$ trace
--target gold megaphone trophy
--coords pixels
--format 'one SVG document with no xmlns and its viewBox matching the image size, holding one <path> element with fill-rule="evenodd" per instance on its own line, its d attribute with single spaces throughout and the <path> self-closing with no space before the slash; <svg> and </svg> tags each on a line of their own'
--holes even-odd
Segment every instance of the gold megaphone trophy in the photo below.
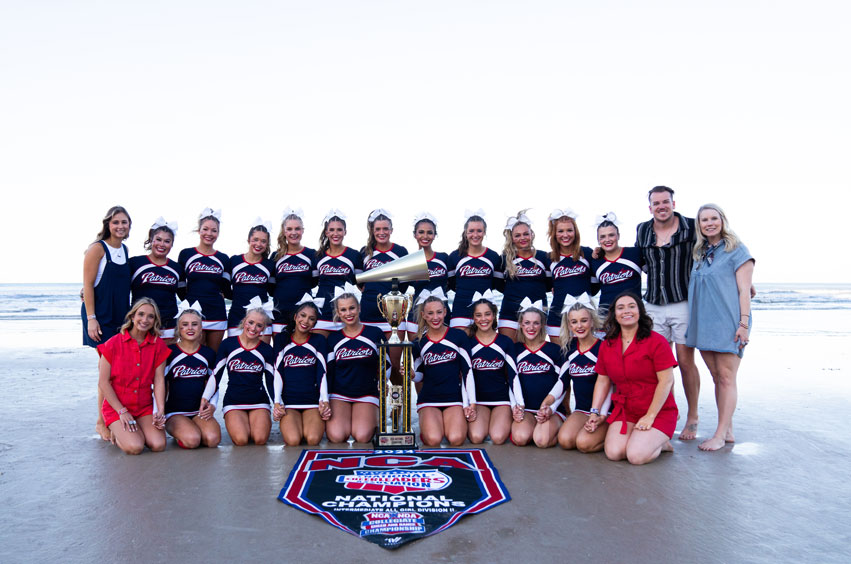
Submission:
<svg viewBox="0 0 851 564">
<path fill-rule="evenodd" d="M 392 288 L 389 293 L 377 295 L 378 309 L 391 326 L 391 335 L 387 342 L 379 344 L 378 380 L 379 384 L 379 424 L 374 437 L 374 446 L 378 449 L 416 449 L 417 445 L 411 422 L 411 406 L 410 377 L 413 366 L 412 344 L 405 335 L 404 341 L 398 337 L 398 326 L 404 322 L 413 306 L 413 297 L 399 292 L 399 282 L 423 280 L 429 280 L 429 271 L 424 251 L 420 250 L 377 268 L 356 276 L 357 284 L 392 281 Z M 389 385 L 383 371 L 389 347 L 402 347 L 401 363 L 402 385 Z M 391 428 L 388 432 L 387 418 L 388 406 L 391 411 Z"/>
</svg>

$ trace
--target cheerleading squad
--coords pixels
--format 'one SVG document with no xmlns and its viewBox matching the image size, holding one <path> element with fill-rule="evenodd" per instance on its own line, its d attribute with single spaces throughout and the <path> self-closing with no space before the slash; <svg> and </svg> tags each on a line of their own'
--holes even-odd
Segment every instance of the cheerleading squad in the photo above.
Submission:
<svg viewBox="0 0 851 564">
<path fill-rule="evenodd" d="M 286 445 L 317 445 L 325 435 L 330 443 L 371 441 L 378 420 L 378 377 L 395 381 L 408 376 L 415 382 L 421 441 L 426 445 L 493 442 L 605 452 L 609 459 L 644 464 L 670 449 L 678 414 L 673 395 L 674 341 L 680 358 L 680 337 L 657 333 L 639 294 L 646 253 L 639 247 L 620 248 L 618 222 L 611 212 L 598 219 L 597 248 L 582 247 L 574 213 L 556 209 L 549 218 L 550 253 L 535 249 L 531 222 L 523 211 L 507 220 L 502 254 L 483 246 L 487 228 L 483 212 L 468 213 L 458 248 L 448 255 L 432 250 L 438 223 L 429 213 L 416 216 L 412 232 L 428 263 L 430 279 L 412 283 L 416 310 L 402 326 L 414 342 L 413 374 L 399 374 L 399 357 L 389 356 L 380 368 L 379 346 L 391 330 L 377 308 L 376 297 L 390 291 L 390 282 L 370 282 L 358 287 L 354 276 L 407 255 L 407 249 L 392 242 L 391 214 L 379 208 L 368 215 L 368 244 L 359 252 L 345 246 L 346 218 L 338 209 L 327 213 L 316 251 L 301 244 L 304 227 L 300 210 L 285 211 L 275 251 L 270 253 L 271 226 L 257 219 L 248 232 L 246 253 L 229 256 L 215 249 L 222 214 L 209 208 L 199 214 L 197 246 L 180 251 L 177 262 L 168 258 L 178 227 L 159 218 L 149 229 L 144 256 L 128 258 L 125 244 L 132 223 L 126 209 L 116 205 L 105 216 L 101 232 L 84 257 L 83 319 L 84 343 L 99 350 L 99 433 L 128 453 L 165 449 L 167 431 L 181 448 L 215 447 L 222 438 L 214 413 L 224 375 L 228 385 L 221 401 L 226 429 L 234 445 L 265 444 L 275 421 Z M 699 210 L 688 262 L 694 263 L 689 290 L 692 317 L 687 336 L 690 347 L 698 346 L 715 381 L 720 424 L 705 450 L 715 450 L 732 439 L 732 413 L 735 407 L 735 375 L 749 331 L 752 258 L 730 229 L 719 207 L 709 204 Z M 649 194 L 655 222 L 654 195 L 674 196 L 670 188 L 656 187 Z M 455 294 L 451 310 L 447 298 L 450 289 Z"/>
</svg>

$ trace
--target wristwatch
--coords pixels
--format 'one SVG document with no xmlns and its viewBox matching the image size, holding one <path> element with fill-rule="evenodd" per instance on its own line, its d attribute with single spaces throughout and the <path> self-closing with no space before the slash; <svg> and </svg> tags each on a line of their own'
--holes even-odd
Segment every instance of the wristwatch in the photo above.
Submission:
<svg viewBox="0 0 851 564">
<path fill-rule="evenodd" d="M 600 415 L 600 410 L 596 408 L 591 408 L 590 411 L 591 414 Z"/>
</svg>

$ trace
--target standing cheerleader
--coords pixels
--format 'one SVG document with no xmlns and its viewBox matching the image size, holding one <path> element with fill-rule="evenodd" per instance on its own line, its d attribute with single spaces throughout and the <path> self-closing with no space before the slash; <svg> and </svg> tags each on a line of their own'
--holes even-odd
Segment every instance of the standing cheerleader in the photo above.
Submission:
<svg viewBox="0 0 851 564">
<path fill-rule="evenodd" d="M 323 230 L 319 240 L 320 244 L 315 254 L 313 275 L 318 281 L 317 297 L 324 299 L 324 304 L 331 304 L 335 295 L 335 288 L 344 288 L 345 282 L 354 285 L 356 281 L 355 276 L 363 271 L 362 255 L 356 251 L 345 246 L 343 242 L 346 232 L 345 214 L 333 208 L 326 216 L 323 222 Z M 333 320 L 334 308 L 326 306 L 326 311 L 322 312 L 316 326 L 316 330 L 327 337 L 331 331 L 335 331 L 341 329 L 343 325 Z"/>
<path fill-rule="evenodd" d="M 482 210 L 475 212 L 468 212 L 458 249 L 449 254 L 449 287 L 455 291 L 455 295 L 451 317 L 450 326 L 466 328 L 473 322 L 471 308 L 472 298 L 476 291 L 482 293 L 490 289 L 501 289 L 503 273 L 500 256 L 494 251 L 485 247 L 483 243 L 487 227 Z"/>
<path fill-rule="evenodd" d="M 184 279 L 181 283 L 180 298 L 193 302 L 199 302 L 204 312 L 205 318 L 203 322 L 205 344 L 216 352 L 221 343 L 227 326 L 227 319 L 224 294 L 230 292 L 229 258 L 226 254 L 215 250 L 214 245 L 219 235 L 221 211 L 206 208 L 200 213 L 198 223 L 199 243 L 196 247 L 183 249 L 179 255 L 178 262 L 183 270 Z"/>
<path fill-rule="evenodd" d="M 494 444 L 503 444 L 510 434 L 514 401 L 511 385 L 516 375 L 516 366 L 513 355 L 515 344 L 508 336 L 497 334 L 497 310 L 494 293 L 486 290 L 485 295 L 475 294 L 472 306 L 474 323 L 467 329 L 470 339 L 467 346 L 475 383 L 475 418 L 470 420 L 468 435 L 470 442 L 476 444 L 482 443 L 488 435 Z"/>
<path fill-rule="evenodd" d="M 177 342 L 171 345 L 166 371 L 166 398 L 165 403 L 166 429 L 175 439 L 181 448 L 192 449 L 202 445 L 213 448 L 221 442 L 221 429 L 214 417 L 216 398 L 211 397 L 216 386 L 213 370 L 217 356 L 210 348 L 202 345 L 202 316 L 200 306 L 197 302 L 191 305 L 184 300 L 178 307 L 179 311 L 176 321 Z M 205 397 L 208 390 L 210 397 Z"/>
<path fill-rule="evenodd" d="M 415 343 L 413 352 L 415 376 L 414 381 L 423 383 L 417 398 L 417 406 L 421 438 L 425 446 L 438 447 L 445 436 L 451 446 L 460 446 L 465 441 L 467 433 L 467 419 L 474 421 L 476 416 L 473 377 L 466 346 L 468 338 L 461 330 L 445 326 L 446 309 L 444 305 L 445 297 L 440 289 L 434 294 L 425 289 L 418 298 L 419 340 Z"/>
<path fill-rule="evenodd" d="M 604 422 L 598 424 L 593 432 L 589 432 L 584 428 L 591 414 L 607 415 L 609 400 L 599 410 L 592 407 L 593 394 L 597 376 L 595 370 L 600 344 L 595 334 L 600 329 L 601 324 L 590 298 L 587 294 L 582 294 L 579 298 L 567 297 L 564 306 L 562 320 L 561 348 L 565 359 L 559 379 L 542 404 L 541 409 L 550 409 L 556 398 L 563 396 L 568 400 L 572 383 L 575 400 L 575 407 L 559 430 L 558 441 L 561 447 L 568 450 L 575 448 L 584 453 L 596 452 L 602 450 L 608 424 Z"/>
<path fill-rule="evenodd" d="M 333 443 L 345 442 L 351 435 L 357 443 L 366 443 L 371 440 L 377 427 L 378 411 L 378 386 L 379 354 L 378 345 L 384 338 L 383 332 L 376 327 L 364 325 L 360 320 L 360 292 L 350 283 L 341 288 L 337 288 L 332 302 L 336 321 L 341 324 L 342 329 L 332 333 L 328 339 L 328 360 L 327 364 L 329 396 L 331 407 L 331 415 L 326 425 L 327 439 Z M 389 377 L 390 365 L 388 361 L 382 369 L 384 377 Z"/>
<path fill-rule="evenodd" d="M 95 242 L 90 245 L 84 256 L 82 303 L 81 311 L 83 334 L 83 344 L 95 348 L 118 333 L 130 305 L 130 273 L 128 263 L 128 251 L 123 242 L 129 235 L 132 222 L 125 208 L 121 206 L 112 206 L 103 218 L 101 230 L 98 234 Z M 105 424 L 102 416 L 103 392 L 98 387 L 98 411 L 96 430 L 103 440 L 110 440 L 110 433 Z"/>
<path fill-rule="evenodd" d="M 577 297 L 583 294 L 594 295 L 598 290 L 598 284 L 592 284 L 590 264 L 592 253 L 591 248 L 580 246 L 580 235 L 576 221 L 576 214 L 571 210 L 554 210 L 549 217 L 548 233 L 551 249 L 550 257 L 551 261 L 550 268 L 553 296 L 548 315 L 547 328 L 549 337 L 559 337 L 561 332 L 562 318 L 562 310 L 566 296 Z"/>
<path fill-rule="evenodd" d="M 414 295 L 419 295 L 422 290 L 433 291 L 440 288 L 445 295 L 448 291 L 448 271 L 449 255 L 441 252 L 435 252 L 432 248 L 432 244 L 437 235 L 436 220 L 431 214 L 424 212 L 415 217 L 413 234 L 419 248 L 424 251 L 429 271 L 429 281 L 414 281 L 410 284 L 415 290 Z M 407 321 L 407 330 L 409 334 L 409 338 L 413 338 L 417 330 L 416 315 L 412 308 Z M 449 311 L 447 303 L 447 311 Z"/>
<path fill-rule="evenodd" d="M 390 241 L 393 230 L 391 216 L 386 210 L 376 209 L 370 213 L 367 224 L 368 234 L 367 244 L 361 251 L 363 263 L 363 272 L 375 269 L 404 256 L 409 253 L 405 248 Z M 363 285 L 363 293 L 361 301 L 362 312 L 361 316 L 363 324 L 377 327 L 385 332 L 385 336 L 389 336 L 390 326 L 378 309 L 377 298 L 378 294 L 388 294 L 392 288 L 392 282 L 368 282 Z M 400 291 L 405 291 L 404 284 Z"/>
<path fill-rule="evenodd" d="M 287 339 L 280 343 L 276 339 L 276 348 L 280 348 L 275 364 L 273 420 L 280 421 L 280 430 L 286 446 L 299 446 L 304 439 L 311 447 L 320 443 L 325 430 L 325 421 L 330 418 L 331 412 L 327 391 L 326 372 L 327 342 L 322 335 L 311 333 L 318 319 L 320 308 L 323 304 L 306 293 L 298 304 L 291 320 L 281 338 Z"/>
<path fill-rule="evenodd" d="M 232 302 L 228 317 L 228 336 L 237 336 L 242 331 L 239 327 L 240 322 L 244 316 L 245 306 L 256 297 L 264 304 L 269 298 L 268 292 L 275 287 L 274 264 L 269 258 L 269 246 L 271 225 L 258 217 L 253 223 L 248 235 L 248 251 L 240 255 L 235 255 L 230 258 L 228 271 L 230 276 Z M 272 324 L 265 327 L 262 339 L 267 344 L 271 342 Z"/>
<path fill-rule="evenodd" d="M 218 351 L 215 371 L 216 387 L 220 384 L 224 371 L 228 371 L 228 385 L 223 402 L 225 425 L 234 445 L 243 446 L 251 440 L 259 446 L 267 442 L 271 428 L 269 397 L 273 389 L 274 352 L 271 346 L 260 339 L 265 329 L 271 324 L 272 302 L 261 303 L 259 298 L 253 298 L 246 308 L 246 314 L 240 325 L 241 332 L 239 336 L 229 337 L 223 341 Z M 216 389 L 206 389 L 204 396 L 211 398 Z"/>
<path fill-rule="evenodd" d="M 619 231 L 616 216 L 612 211 L 598 218 L 597 237 L 602 254 L 591 260 L 592 281 L 600 284 L 599 310 L 602 315 L 606 314 L 611 304 L 617 296 L 625 292 L 641 295 L 641 272 L 644 265 L 643 255 L 640 249 L 633 247 L 619 247 Z"/>
<path fill-rule="evenodd" d="M 531 228 L 531 220 L 525 215 L 526 209 L 508 219 L 504 232 L 505 242 L 502 258 L 502 264 L 504 271 L 504 296 L 500 309 L 499 332 L 515 340 L 517 332 L 517 319 L 520 303 L 525 297 L 534 302 L 540 301 L 546 310 L 546 294 L 551 286 L 550 258 L 543 250 L 534 250 L 534 232 Z"/>
<path fill-rule="evenodd" d="M 164 370 L 170 350 L 158 336 L 160 324 L 159 313 L 155 303 L 148 298 L 143 298 L 134 304 L 126 316 L 126 320 L 119 333 L 97 347 L 101 356 L 99 366 L 99 385 L 103 393 L 102 415 L 116 445 L 127 454 L 140 454 L 146 445 L 154 452 L 163 451 L 167 445 L 164 431 L 165 417 L 161 411 L 154 412 L 154 399 L 159 410 L 165 403 Z"/>
<path fill-rule="evenodd" d="M 315 251 L 302 245 L 302 239 L 304 231 L 303 214 L 301 210 L 286 209 L 283 215 L 280 234 L 277 239 L 277 249 L 271 258 L 275 266 L 275 288 L 274 292 L 275 314 L 275 321 L 273 325 L 273 333 L 278 336 L 292 319 L 296 309 L 296 303 L 315 286 L 313 262 Z"/>
<path fill-rule="evenodd" d="M 547 448 L 555 445 L 558 429 L 564 419 L 563 394 L 547 405 L 543 405 L 544 400 L 557 382 L 561 371 L 562 357 L 559 345 L 546 341 L 546 316 L 540 302 L 532 304 L 528 298 L 521 303 L 521 312 L 518 319 L 518 341 L 515 346 L 515 357 L 517 373 L 513 386 L 516 403 L 511 434 L 512 442 L 522 447 L 532 441 L 540 448 Z"/>
<path fill-rule="evenodd" d="M 163 326 L 161 337 L 168 343 L 174 339 L 177 310 L 177 295 L 179 283 L 183 276 L 182 269 L 178 263 L 168 258 L 173 245 L 177 229 L 177 223 L 168 223 L 160 216 L 151 227 L 144 245 L 149 252 L 145 255 L 133 257 L 129 261 L 133 302 L 143 297 L 151 298 L 157 305 L 163 319 Z"/>
</svg>

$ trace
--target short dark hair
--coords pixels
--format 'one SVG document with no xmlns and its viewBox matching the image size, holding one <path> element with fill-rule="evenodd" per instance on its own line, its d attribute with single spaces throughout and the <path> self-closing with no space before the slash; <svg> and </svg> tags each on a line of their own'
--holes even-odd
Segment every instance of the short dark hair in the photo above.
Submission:
<svg viewBox="0 0 851 564">
<path fill-rule="evenodd" d="M 674 194 L 674 190 L 666 186 L 660 186 L 656 186 L 649 190 L 648 195 L 648 202 L 654 193 L 668 192 L 673 200 Z"/>
</svg>

